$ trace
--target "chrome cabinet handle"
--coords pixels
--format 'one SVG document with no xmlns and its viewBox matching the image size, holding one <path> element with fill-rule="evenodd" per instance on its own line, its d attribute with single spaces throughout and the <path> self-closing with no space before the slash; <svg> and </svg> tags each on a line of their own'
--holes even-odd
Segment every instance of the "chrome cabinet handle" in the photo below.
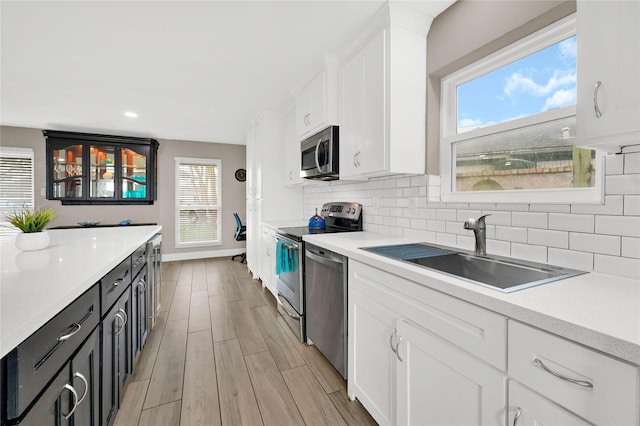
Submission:
<svg viewBox="0 0 640 426">
<path fill-rule="evenodd" d="M 593 388 L 593 383 L 588 381 L 579 380 L 570 378 L 554 371 L 548 368 L 539 358 L 534 358 L 534 364 L 538 367 L 542 369 L 552 375 L 556 377 L 569 382 L 580 386 L 585 387 Z"/>
<path fill-rule="evenodd" d="M 293 172 L 291 171 L 289 171 L 289 180 L 293 180 Z"/>
<path fill-rule="evenodd" d="M 75 327 L 75 329 L 69 333 L 59 337 L 58 338 L 57 340 L 61 342 L 68 340 L 70 338 L 78 332 L 80 331 L 81 327 L 81 325 L 77 323 L 73 323 L 75 324 L 71 325 Z"/>
<path fill-rule="evenodd" d="M 353 157 L 353 161 L 354 167 L 357 167 L 358 166 L 357 163 L 356 159 L 358 154 L 359 153 L 355 153 Z"/>
<path fill-rule="evenodd" d="M 141 279 L 138 284 L 138 288 L 140 288 L 142 289 L 141 292 L 145 292 L 146 290 L 146 283 L 144 279 Z"/>
<path fill-rule="evenodd" d="M 73 414 L 78 405 L 78 395 L 76 390 L 68 383 L 64 385 L 63 390 L 68 390 L 72 393 L 74 401 L 73 406 L 69 413 L 68 414 L 63 416 L 65 420 L 68 420 Z"/>
<path fill-rule="evenodd" d="M 122 321 L 122 325 L 118 329 L 115 334 L 118 335 L 119 335 L 122 330 L 123 329 L 125 325 L 125 321 L 123 317 L 121 316 L 119 312 L 118 311 L 115 315 L 115 318 L 117 318 L 121 320 Z"/>
<path fill-rule="evenodd" d="M 599 119 L 602 115 L 601 111 L 598 104 L 598 92 L 601 85 L 601 81 L 597 81 L 595 84 L 594 89 L 593 100 L 594 104 L 595 116 Z"/>
<path fill-rule="evenodd" d="M 400 336 L 397 341 L 397 343 L 395 347 L 395 352 L 397 357 L 400 362 L 403 362 L 403 360 L 399 353 L 399 346 L 403 339 L 403 336 Z"/>
<path fill-rule="evenodd" d="M 126 310 L 125 312 L 122 308 L 117 312 L 121 312 L 124 316 L 124 322 L 123 326 L 127 324 L 128 322 L 128 316 L 126 312 Z"/>
<path fill-rule="evenodd" d="M 398 329 L 394 328 L 390 336 L 389 341 L 390 346 L 392 351 L 395 353 L 396 351 L 393 344 L 393 337 L 397 334 L 397 330 Z"/>
<path fill-rule="evenodd" d="M 317 143 L 315 151 L 315 160 L 316 166 L 319 172 L 321 172 L 322 171 L 319 161 L 318 155 L 320 146 L 322 143 L 322 139 L 320 138 Z"/>
<path fill-rule="evenodd" d="M 124 283 L 124 278 L 120 278 L 116 279 L 113 283 L 113 286 L 117 286 L 116 287 L 123 283 Z"/>
<path fill-rule="evenodd" d="M 142 255 L 141 255 L 137 257 L 136 262 L 136 266 L 139 262 L 144 261 L 145 257 Z"/>
<path fill-rule="evenodd" d="M 514 416 L 513 426 L 517 426 L 518 421 L 520 416 L 521 416 L 522 410 L 520 407 L 518 407 Z"/>
<path fill-rule="evenodd" d="M 84 393 L 83 394 L 80 398 L 77 404 L 79 405 L 82 403 L 86 396 L 88 392 L 88 382 L 86 378 L 80 372 L 76 372 L 73 377 L 78 377 L 83 383 L 85 387 Z"/>
</svg>

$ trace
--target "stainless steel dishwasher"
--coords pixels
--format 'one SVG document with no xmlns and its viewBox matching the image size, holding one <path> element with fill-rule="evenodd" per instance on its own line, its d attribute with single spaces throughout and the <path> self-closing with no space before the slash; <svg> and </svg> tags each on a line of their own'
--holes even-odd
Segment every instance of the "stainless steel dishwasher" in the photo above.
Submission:
<svg viewBox="0 0 640 426">
<path fill-rule="evenodd" d="M 346 380 L 347 373 L 347 258 L 343 256 L 306 242 L 305 247 L 305 301 L 307 341 L 315 345 L 318 349 Z"/>
</svg>

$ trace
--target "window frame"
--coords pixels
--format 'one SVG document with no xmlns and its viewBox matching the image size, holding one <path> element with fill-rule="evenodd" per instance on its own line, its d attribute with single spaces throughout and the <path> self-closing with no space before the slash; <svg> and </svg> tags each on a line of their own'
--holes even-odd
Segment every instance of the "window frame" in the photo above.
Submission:
<svg viewBox="0 0 640 426">
<path fill-rule="evenodd" d="M 453 154 L 455 143 L 493 134 L 576 115 L 576 105 L 552 109 L 524 117 L 458 133 L 457 86 L 498 69 L 561 41 L 577 35 L 577 14 L 574 13 L 531 34 L 446 76 L 441 79 L 440 143 L 441 201 L 461 202 L 545 203 L 604 203 L 603 183 L 604 153 L 596 150 L 595 185 L 591 188 L 574 188 L 480 191 L 474 192 L 470 191 L 460 192 L 455 191 L 456 166 Z M 580 66 L 576 63 L 576 73 Z"/>
<path fill-rule="evenodd" d="M 29 203 L 25 203 L 24 206 L 30 209 L 35 209 L 35 151 L 31 148 L 8 147 L 0 146 L 0 159 L 5 158 L 25 158 L 30 160 L 31 164 L 31 171 L 30 175 L 31 183 L 31 195 Z M 5 221 L 4 214 L 0 213 L 2 215 L 0 218 L 0 236 L 13 235 L 22 232 L 17 228 L 13 227 L 8 221 Z M 4 196 L 0 194 L 0 201 L 4 200 Z"/>
<path fill-rule="evenodd" d="M 175 248 L 204 247 L 223 245 L 223 241 L 221 232 L 223 219 L 222 214 L 222 159 L 217 159 L 182 157 L 174 157 L 174 164 L 175 194 L 174 209 L 175 241 Z M 218 216 L 216 234 L 218 240 L 213 240 L 193 242 L 180 242 L 180 213 L 181 209 L 180 202 L 180 172 L 179 167 L 183 164 L 213 165 L 217 167 L 218 173 L 218 178 L 216 183 L 218 195 L 218 204 L 205 207 L 217 210 Z"/>
</svg>

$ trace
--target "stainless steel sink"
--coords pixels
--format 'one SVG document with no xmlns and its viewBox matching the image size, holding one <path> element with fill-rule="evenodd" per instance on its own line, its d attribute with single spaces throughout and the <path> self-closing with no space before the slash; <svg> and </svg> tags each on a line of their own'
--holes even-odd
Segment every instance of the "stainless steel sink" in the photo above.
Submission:
<svg viewBox="0 0 640 426">
<path fill-rule="evenodd" d="M 404 244 L 391 246 L 369 247 L 363 249 L 374 253 L 415 264 L 453 276 L 477 284 L 507 293 L 567 278 L 585 273 L 584 271 L 576 270 L 492 255 L 480 256 L 435 245 L 419 244 Z"/>
</svg>

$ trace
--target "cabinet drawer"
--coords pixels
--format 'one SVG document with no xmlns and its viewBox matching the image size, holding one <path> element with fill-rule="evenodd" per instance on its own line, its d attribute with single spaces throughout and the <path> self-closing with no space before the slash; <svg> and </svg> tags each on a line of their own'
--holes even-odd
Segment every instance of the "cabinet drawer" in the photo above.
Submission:
<svg viewBox="0 0 640 426">
<path fill-rule="evenodd" d="M 402 297 L 401 302 L 389 298 L 383 299 L 387 307 L 401 314 L 402 318 L 440 337 L 503 371 L 506 371 L 506 340 L 507 318 L 496 313 L 432 289 L 420 284 L 352 260 L 349 264 L 351 278 L 358 282 L 358 290 L 367 295 L 373 292 L 376 284 L 387 288 Z"/>
<path fill-rule="evenodd" d="M 7 388 L 7 412 L 8 418 L 15 418 L 21 415 L 27 407 L 55 374 L 67 361 L 85 339 L 99 323 L 99 291 L 96 284 L 28 338 L 7 356 L 7 368 L 6 372 Z"/>
<path fill-rule="evenodd" d="M 639 372 L 638 367 L 605 355 L 572 342 L 532 327 L 510 320 L 508 336 L 508 352 L 509 376 L 589 421 L 597 424 L 636 425 L 639 421 Z"/>
<path fill-rule="evenodd" d="M 131 272 L 131 257 L 128 257 L 101 279 L 101 312 L 103 317 L 108 312 L 111 306 L 116 302 L 119 297 L 126 289 L 132 281 L 133 277 Z"/>
<path fill-rule="evenodd" d="M 135 278 L 140 271 L 144 266 L 147 260 L 146 255 L 147 255 L 146 250 L 146 243 L 141 246 L 133 253 L 131 257 L 132 269 L 132 277 Z"/>
</svg>

